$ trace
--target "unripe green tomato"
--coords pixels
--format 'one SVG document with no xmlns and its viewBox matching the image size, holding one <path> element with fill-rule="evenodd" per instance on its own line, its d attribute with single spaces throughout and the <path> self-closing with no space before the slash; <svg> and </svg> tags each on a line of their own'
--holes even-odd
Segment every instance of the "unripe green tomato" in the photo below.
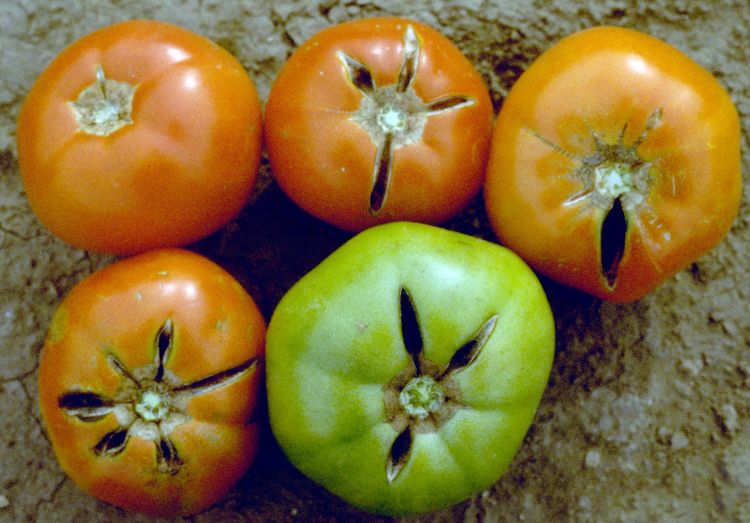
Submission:
<svg viewBox="0 0 750 523">
<path fill-rule="evenodd" d="M 530 425 L 548 379 L 554 351 L 554 324 L 548 301 L 535 275 L 514 253 L 493 243 L 431 226 L 403 222 L 374 227 L 353 238 L 303 278 L 283 297 L 270 322 L 267 341 L 267 384 L 272 431 L 291 462 L 312 479 L 355 506 L 381 514 L 403 514 L 425 512 L 453 505 L 492 485 L 508 467 Z"/>
</svg>

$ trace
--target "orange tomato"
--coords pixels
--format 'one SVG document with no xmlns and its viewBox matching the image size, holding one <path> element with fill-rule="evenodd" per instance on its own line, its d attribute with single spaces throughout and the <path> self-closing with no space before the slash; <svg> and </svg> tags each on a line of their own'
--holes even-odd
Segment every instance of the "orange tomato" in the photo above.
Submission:
<svg viewBox="0 0 750 523">
<path fill-rule="evenodd" d="M 36 81 L 21 110 L 17 131 L 19 161 L 22 178 L 32 209 L 51 231 L 70 244 L 94 251 L 129 254 L 161 247 L 182 245 L 199 239 L 222 227 L 239 213 L 251 194 L 259 163 L 262 127 L 260 106 L 256 90 L 241 64 L 226 51 L 201 36 L 164 22 L 137 20 L 111 25 L 84 37 L 61 52 Z"/>
<path fill-rule="evenodd" d="M 479 191 L 484 175 L 493 115 L 487 87 L 472 65 L 450 41 L 430 27 L 414 21 L 397 18 L 373 18 L 344 23 L 319 32 L 297 50 L 286 63 L 273 86 L 267 103 L 265 129 L 270 163 L 277 183 L 304 210 L 341 228 L 354 231 L 387 221 L 404 220 L 439 223 L 457 214 Z"/>
<path fill-rule="evenodd" d="M 728 231 L 738 210 L 741 189 L 739 124 L 737 112 L 728 94 L 713 76 L 678 50 L 653 37 L 625 28 L 599 27 L 568 36 L 534 62 L 512 88 L 496 121 L 485 189 L 486 207 L 493 227 L 501 241 L 520 255 L 536 269 L 563 283 L 613 301 L 636 300 L 714 247 Z"/>
<path fill-rule="evenodd" d="M 80 282 L 66 297 L 54 315 L 42 353 L 39 371 L 39 397 L 41 412 L 53 449 L 62 467 L 83 490 L 116 506 L 165 517 L 198 512 L 222 498 L 252 464 L 258 442 L 258 425 L 250 420 L 256 405 L 266 325 L 252 299 L 229 274 L 205 258 L 187 251 L 167 250 L 143 254 L 112 265 Z"/>
</svg>

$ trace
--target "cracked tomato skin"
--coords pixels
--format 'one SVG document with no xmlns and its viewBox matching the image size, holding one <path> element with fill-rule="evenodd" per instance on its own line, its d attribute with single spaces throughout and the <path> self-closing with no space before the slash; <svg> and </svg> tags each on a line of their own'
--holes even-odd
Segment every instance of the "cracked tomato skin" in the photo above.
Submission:
<svg viewBox="0 0 750 523">
<path fill-rule="evenodd" d="M 39 398 L 42 417 L 59 464 L 81 489 L 116 506 L 158 516 L 173 516 L 201 511 L 222 498 L 251 465 L 258 445 L 258 424 L 252 421 L 261 374 L 265 324 L 254 302 L 235 279 L 212 262 L 188 251 L 168 250 L 143 254 L 107 267 L 78 283 L 62 302 L 52 320 L 42 353 L 39 371 Z M 161 395 L 165 412 L 160 417 L 153 400 Z"/>
<path fill-rule="evenodd" d="M 158 21 L 136 20 L 111 25 L 85 36 L 62 51 L 41 74 L 27 96 L 18 121 L 17 134 L 20 171 L 29 202 L 42 223 L 63 240 L 86 250 L 129 255 L 157 248 L 182 246 L 207 236 L 233 219 L 248 201 L 257 173 L 261 149 L 262 122 L 259 100 L 253 84 L 240 63 L 226 51 L 205 38 L 180 27 Z M 106 79 L 105 92 L 113 99 L 118 84 L 133 88 L 130 122 L 105 136 L 84 131 L 73 105 L 87 88 L 96 87 L 98 66 Z M 103 120 L 113 115 L 104 111 L 98 117 Z"/>
<path fill-rule="evenodd" d="M 308 213 L 346 230 L 358 231 L 379 223 L 401 220 L 440 223 L 460 212 L 480 190 L 489 149 L 493 111 L 487 88 L 470 61 L 446 38 L 433 29 L 415 21 L 398 18 L 373 18 L 339 24 L 316 34 L 295 51 L 280 72 L 271 90 L 266 108 L 265 130 L 268 154 L 275 179 L 287 195 Z M 392 131 L 392 142 L 386 146 L 385 129 Z"/>
<path fill-rule="evenodd" d="M 368 511 L 386 514 L 420 513 L 453 505 L 492 485 L 508 467 L 531 422 L 548 379 L 554 350 L 554 324 L 547 299 L 533 272 L 511 251 L 483 240 L 423 224 L 391 222 L 360 233 L 307 274 L 283 297 L 270 322 L 267 341 L 267 382 L 270 420 L 273 432 L 290 461 L 306 475 L 349 502 Z"/>
<path fill-rule="evenodd" d="M 485 189 L 486 208 L 492 225 L 501 242 L 522 256 L 532 267 L 558 281 L 605 299 L 622 302 L 638 299 L 714 247 L 728 231 L 738 211 L 741 190 L 739 117 L 729 95 L 712 75 L 675 48 L 649 35 L 625 28 L 598 27 L 568 36 L 539 57 L 517 81 L 503 104 L 496 123 Z"/>
</svg>

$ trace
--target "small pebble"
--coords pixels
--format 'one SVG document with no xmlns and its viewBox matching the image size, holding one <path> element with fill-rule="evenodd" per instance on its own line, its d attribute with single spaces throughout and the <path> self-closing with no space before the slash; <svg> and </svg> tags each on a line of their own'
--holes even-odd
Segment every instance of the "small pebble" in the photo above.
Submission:
<svg viewBox="0 0 750 523">
<path fill-rule="evenodd" d="M 588 468 L 594 468 L 598 467 L 601 463 L 601 456 L 599 452 L 595 450 L 590 450 L 586 453 L 585 460 L 585 466 Z"/>
<path fill-rule="evenodd" d="M 699 359 L 692 360 L 690 359 L 681 359 L 679 363 L 680 364 L 680 368 L 690 375 L 694 377 L 700 373 L 703 368 L 703 362 Z"/>
<path fill-rule="evenodd" d="M 10 504 L 9 500 L 8 499 L 5 495 L 0 494 L 0 509 L 3 509 L 9 506 Z"/>
<path fill-rule="evenodd" d="M 743 386 L 746 388 L 750 388 L 750 364 L 741 364 L 736 368 L 743 380 Z"/>
<path fill-rule="evenodd" d="M 598 427 L 601 432 L 606 432 L 610 431 L 613 427 L 614 423 L 612 418 L 608 416 L 604 416 L 599 420 Z"/>
<path fill-rule="evenodd" d="M 679 450 L 685 448 L 689 445 L 689 441 L 686 435 L 680 431 L 677 431 L 672 434 L 671 439 L 671 448 L 674 450 Z"/>
<path fill-rule="evenodd" d="M 719 410 L 718 414 L 721 419 L 723 429 L 731 436 L 737 431 L 738 425 L 738 415 L 734 406 L 730 404 L 724 404 Z"/>
</svg>

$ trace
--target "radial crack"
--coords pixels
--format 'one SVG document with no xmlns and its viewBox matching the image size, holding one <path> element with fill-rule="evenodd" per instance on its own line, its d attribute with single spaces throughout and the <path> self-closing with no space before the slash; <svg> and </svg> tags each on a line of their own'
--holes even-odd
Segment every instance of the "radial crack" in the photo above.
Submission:
<svg viewBox="0 0 750 523">
<path fill-rule="evenodd" d="M 171 318 L 168 318 L 157 333 L 155 342 L 156 348 L 155 360 L 156 368 L 156 373 L 154 379 L 157 383 L 163 381 L 165 364 L 168 359 L 173 340 L 173 322 Z"/>
<path fill-rule="evenodd" d="M 120 454 L 126 447 L 129 437 L 129 433 L 127 429 L 119 428 L 104 435 L 94 448 L 94 452 L 98 455 L 114 456 Z"/>
<path fill-rule="evenodd" d="M 403 45 L 404 55 L 397 83 L 397 92 L 403 93 L 410 87 L 416 77 L 418 66 L 420 52 L 419 47 L 419 41 L 413 28 L 410 24 L 405 31 Z"/>
<path fill-rule="evenodd" d="M 499 317 L 496 313 L 488 319 L 473 335 L 469 341 L 467 342 L 455 352 L 443 375 L 449 375 L 460 371 L 472 364 L 477 358 L 485 346 L 491 335 L 497 323 Z"/>
<path fill-rule="evenodd" d="M 426 111 L 431 115 L 442 112 L 457 109 L 474 105 L 475 101 L 474 99 L 466 96 L 458 95 L 453 96 L 447 96 L 439 98 L 431 102 L 426 105 Z"/>
<path fill-rule="evenodd" d="M 570 159 L 579 161 L 583 161 L 583 159 L 577 155 L 568 151 L 559 145 L 553 142 L 538 132 L 532 129 L 525 129 L 527 132 L 547 146 L 551 148 L 556 152 Z"/>
<path fill-rule="evenodd" d="M 225 386 L 239 379 L 245 374 L 251 371 L 257 364 L 257 359 L 251 359 L 241 364 L 208 377 L 189 383 L 178 386 L 173 389 L 174 394 L 182 392 L 192 395 L 199 395 L 204 394 Z"/>
<path fill-rule="evenodd" d="M 382 144 L 378 151 L 375 163 L 373 177 L 374 181 L 370 196 L 370 211 L 373 216 L 377 216 L 384 207 L 388 193 L 392 176 L 393 156 L 393 133 L 386 133 Z"/>
<path fill-rule="evenodd" d="M 160 438 L 156 443 L 158 468 L 172 475 L 176 474 L 179 470 L 183 463 L 173 442 L 167 437 L 162 434 Z"/>
<path fill-rule="evenodd" d="M 628 127 L 628 123 L 626 122 L 622 127 L 618 136 L 617 141 L 617 145 L 620 146 L 624 146 L 625 135 Z"/>
<path fill-rule="evenodd" d="M 635 149 L 641 145 L 648 137 L 651 132 L 661 123 L 663 112 L 661 108 L 659 108 L 652 113 L 648 118 L 644 130 L 641 134 L 636 140 L 633 144 L 633 149 Z"/>
<path fill-rule="evenodd" d="M 107 354 L 107 360 L 111 367 L 122 377 L 126 379 L 140 389 L 141 385 L 139 381 L 133 375 L 123 363 L 113 354 Z"/>
<path fill-rule="evenodd" d="M 69 392 L 60 397 L 57 405 L 69 415 L 76 417 L 82 421 L 91 422 L 101 419 L 113 410 L 114 402 L 97 394 L 89 392 Z"/>
<path fill-rule="evenodd" d="M 600 266 L 602 274 L 605 277 L 610 288 L 613 288 L 617 279 L 621 259 L 624 252 L 627 232 L 627 221 L 622 206 L 621 198 L 616 198 L 611 209 L 607 214 L 601 226 L 600 237 Z"/>
<path fill-rule="evenodd" d="M 371 74 L 365 65 L 341 51 L 337 51 L 337 56 L 343 64 L 348 78 L 357 89 L 367 96 L 372 96 L 375 89 L 375 84 Z"/>
<path fill-rule="evenodd" d="M 408 462 L 411 453 L 413 440 L 411 429 L 407 428 L 398 435 L 391 446 L 386 464 L 386 476 L 389 483 L 392 483 Z"/>
<path fill-rule="evenodd" d="M 586 201 L 593 193 L 592 189 L 588 188 L 584 188 L 570 195 L 562 204 L 564 206 L 572 206 L 577 204 L 582 201 Z"/>
<path fill-rule="evenodd" d="M 419 323 L 417 313 L 410 295 L 405 288 L 401 288 L 400 295 L 400 314 L 402 338 L 407 352 L 414 363 L 416 370 L 418 376 L 421 371 L 421 362 L 420 360 L 423 349 L 423 341 Z"/>
</svg>

